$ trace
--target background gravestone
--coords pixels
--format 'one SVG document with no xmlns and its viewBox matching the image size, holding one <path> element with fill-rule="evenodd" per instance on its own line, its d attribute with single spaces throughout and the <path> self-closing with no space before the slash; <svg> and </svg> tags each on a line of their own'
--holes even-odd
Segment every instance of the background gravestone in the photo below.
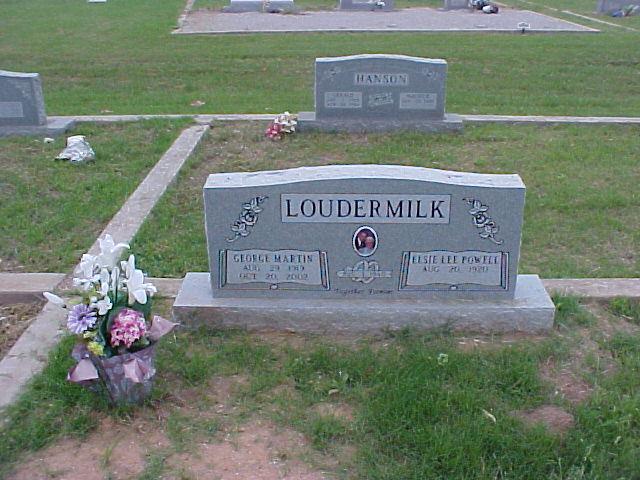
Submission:
<svg viewBox="0 0 640 480">
<path fill-rule="evenodd" d="M 552 326 L 554 307 L 539 278 L 534 275 L 517 275 L 525 188 L 518 175 L 484 175 L 410 167 L 377 165 L 345 165 L 250 173 L 226 173 L 210 175 L 204 189 L 206 233 L 211 273 L 188 273 L 174 305 L 174 313 L 180 322 L 215 321 L 226 325 L 318 331 L 330 328 L 353 331 L 369 331 L 387 326 L 401 328 L 408 325 L 423 327 L 450 325 L 459 328 L 496 331 L 515 330 L 533 331 L 548 329 Z"/>
<path fill-rule="evenodd" d="M 53 136 L 64 133 L 68 129 L 72 128 L 74 122 L 70 120 L 48 120 L 45 111 L 44 101 L 39 74 L 35 73 L 20 73 L 0 70 L 0 137 L 14 135 L 48 135 Z"/>
<path fill-rule="evenodd" d="M 606 14 L 630 5 L 640 5 L 640 0 L 598 0 L 597 5 L 597 12 Z"/>
<path fill-rule="evenodd" d="M 386 131 L 405 129 L 433 132 L 462 130 L 462 121 L 459 116 L 445 113 L 447 62 L 441 59 L 429 59 L 399 55 L 368 54 L 340 57 L 317 58 L 315 69 L 315 112 L 300 112 L 299 117 L 299 131 L 313 130 L 357 132 Z"/>
<path fill-rule="evenodd" d="M 268 2 L 264 2 L 261 0 L 231 0 L 229 5 L 223 8 L 223 12 L 230 13 L 259 12 L 271 13 L 278 12 L 294 12 L 295 10 L 294 0 L 272 0 Z"/>
<path fill-rule="evenodd" d="M 377 10 L 386 11 L 390 11 L 394 10 L 394 0 L 383 0 L 382 5 L 376 1 L 368 1 L 346 0 L 340 0 L 339 7 L 340 10 L 366 10 L 373 11 Z"/>
<path fill-rule="evenodd" d="M 444 3 L 443 8 L 446 10 L 469 9 L 470 9 L 469 0 L 444 0 Z"/>
</svg>

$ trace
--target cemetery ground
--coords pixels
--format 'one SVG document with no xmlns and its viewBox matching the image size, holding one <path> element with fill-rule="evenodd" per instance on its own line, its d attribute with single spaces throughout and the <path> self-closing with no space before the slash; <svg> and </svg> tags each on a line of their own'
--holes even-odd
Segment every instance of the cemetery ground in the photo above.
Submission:
<svg viewBox="0 0 640 480">
<path fill-rule="evenodd" d="M 226 125 L 216 124 L 194 156 L 186 164 L 175 185 L 170 188 L 143 225 L 132 246 L 151 276 L 181 277 L 188 271 L 208 271 L 201 190 L 208 174 L 220 172 L 272 170 L 304 166 L 349 163 L 376 164 L 395 164 L 484 173 L 519 173 L 527 186 L 520 273 L 535 273 L 544 278 L 605 277 L 640 277 L 640 260 L 637 247 L 640 243 L 640 198 L 636 192 L 637 180 L 640 176 L 637 153 L 640 149 L 640 128 L 636 126 L 557 126 L 467 125 L 463 134 L 424 135 L 415 133 L 365 135 L 297 134 L 280 142 L 268 142 L 263 138 L 264 123 L 239 122 Z"/>
<path fill-rule="evenodd" d="M 584 21 L 585 25 L 603 29 L 599 34 L 510 35 L 502 34 L 320 34 L 197 36 L 170 35 L 184 6 L 181 0 L 127 2 L 116 0 L 100 5 L 62 1 L 34 0 L 26 4 L 11 0 L 3 4 L 3 36 L 0 42 L 0 54 L 5 69 L 40 72 L 49 115 L 115 114 L 196 113 L 275 113 L 313 110 L 313 70 L 315 57 L 371 53 L 393 53 L 448 60 L 447 111 L 454 113 L 474 113 L 528 115 L 635 115 L 640 109 L 640 98 L 634 94 L 640 81 L 637 71 L 640 53 L 636 47 L 640 33 Z"/>
<path fill-rule="evenodd" d="M 502 2 L 513 7 L 531 10 L 546 14 L 551 14 L 555 16 L 565 16 L 562 18 L 571 19 L 564 11 L 568 11 L 577 14 L 616 24 L 625 27 L 640 29 L 640 17 L 635 16 L 620 18 L 616 18 L 606 15 L 596 14 L 596 2 L 588 0 L 555 0 L 551 1 L 539 0 L 507 0 Z M 578 18 L 574 17 L 573 20 L 579 23 L 585 18 Z"/>
<path fill-rule="evenodd" d="M 530 479 L 634 478 L 640 469 L 638 426 L 640 349 L 640 305 L 620 298 L 610 303 L 580 303 L 573 297 L 558 297 L 555 330 L 548 336 L 462 336 L 445 331 L 420 333 L 409 330 L 359 338 L 305 336 L 297 334 L 251 334 L 241 331 L 182 331 L 161 342 L 156 390 L 143 408 L 112 410 L 95 395 L 65 381 L 73 338 L 67 338 L 52 352 L 49 365 L 8 412 L 0 438 L 0 474 L 9 479 L 59 478 L 74 479 L 169 479 L 225 478 L 238 472 L 254 479 L 387 478 L 507 478 Z M 171 302 L 166 299 L 162 308 L 168 313 Z"/>
<path fill-rule="evenodd" d="M 303 11 L 314 10 L 332 10 L 338 8 L 339 0 L 296 0 L 295 4 L 297 8 Z M 427 7 L 438 8 L 442 6 L 442 2 L 437 0 L 399 0 L 395 2 L 396 8 Z M 221 9 L 230 3 L 224 0 L 196 0 L 194 4 L 194 9 L 208 8 L 211 9 Z"/>
<path fill-rule="evenodd" d="M 65 137 L 60 137 L 53 143 L 44 143 L 41 138 L 6 138 L 0 140 L 0 168 L 2 175 L 0 186 L 0 272 L 66 272 L 74 266 L 82 254 L 87 251 L 103 228 L 179 134 L 186 122 L 181 122 L 153 121 L 105 125 L 79 124 L 72 133 L 86 135 L 96 154 L 96 161 L 83 165 L 72 165 L 65 161 L 54 161 L 55 156 L 63 149 Z"/>
</svg>

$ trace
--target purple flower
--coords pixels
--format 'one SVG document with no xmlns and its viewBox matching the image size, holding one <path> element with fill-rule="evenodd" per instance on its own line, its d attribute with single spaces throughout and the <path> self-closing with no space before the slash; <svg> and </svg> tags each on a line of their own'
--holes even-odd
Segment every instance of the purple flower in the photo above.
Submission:
<svg viewBox="0 0 640 480">
<path fill-rule="evenodd" d="M 93 327 L 97 320 L 97 313 L 88 306 L 84 304 L 80 304 L 73 307 L 68 314 L 67 322 L 67 326 L 70 331 L 76 334 L 80 334 Z"/>
</svg>

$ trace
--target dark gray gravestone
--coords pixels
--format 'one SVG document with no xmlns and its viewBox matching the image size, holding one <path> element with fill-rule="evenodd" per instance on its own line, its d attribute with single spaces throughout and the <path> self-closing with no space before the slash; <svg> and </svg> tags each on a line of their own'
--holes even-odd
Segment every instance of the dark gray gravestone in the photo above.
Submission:
<svg viewBox="0 0 640 480">
<path fill-rule="evenodd" d="M 387 326 L 400 328 L 409 325 L 428 327 L 444 325 L 490 331 L 521 330 L 532 331 L 548 329 L 552 326 L 554 307 L 537 276 L 517 275 L 525 188 L 518 175 L 484 175 L 399 166 L 349 165 L 303 168 L 271 172 L 211 174 L 204 188 L 204 198 L 210 274 L 188 274 L 173 309 L 181 322 L 207 317 L 224 323 L 259 328 L 289 328 L 316 331 L 331 328 L 356 331 L 370 331 Z"/>
<path fill-rule="evenodd" d="M 640 5 L 640 0 L 598 0 L 597 5 L 597 12 L 606 14 L 630 5 Z"/>
<path fill-rule="evenodd" d="M 469 0 L 444 0 L 443 8 L 446 10 L 469 9 L 470 9 L 470 7 Z"/>
<path fill-rule="evenodd" d="M 72 120 L 63 121 L 59 120 L 51 121 L 47 119 L 39 74 L 35 73 L 20 73 L 0 70 L 0 137 L 15 135 L 46 135 L 53 136 L 63 133 L 74 125 Z"/>
<path fill-rule="evenodd" d="M 394 10 L 394 0 L 374 0 L 368 1 L 346 0 L 340 0 L 339 7 L 340 10 L 358 10 L 373 11 L 377 10 L 384 11 L 390 11 Z"/>
<path fill-rule="evenodd" d="M 368 54 L 342 57 L 316 58 L 315 79 L 315 112 L 300 112 L 299 117 L 299 131 L 312 130 L 359 132 L 381 132 L 403 129 L 433 132 L 461 130 L 462 122 L 459 116 L 445 114 L 447 62 L 441 59 L 429 59 L 399 55 Z"/>
</svg>

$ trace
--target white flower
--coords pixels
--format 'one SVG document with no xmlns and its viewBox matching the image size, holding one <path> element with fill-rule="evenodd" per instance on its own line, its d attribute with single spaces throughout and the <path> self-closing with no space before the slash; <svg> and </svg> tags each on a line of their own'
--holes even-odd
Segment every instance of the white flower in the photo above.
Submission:
<svg viewBox="0 0 640 480">
<path fill-rule="evenodd" d="M 82 279 L 91 279 L 94 275 L 96 264 L 96 257 L 85 253 L 82 257 L 80 262 L 75 271 L 75 273 L 80 274 Z"/>
<path fill-rule="evenodd" d="M 136 301 L 141 304 L 146 304 L 147 300 L 147 292 L 152 296 L 157 290 L 153 285 L 144 283 L 144 275 L 142 271 L 135 269 L 126 281 L 128 292 L 128 299 L 129 305 L 133 305 Z"/>
<path fill-rule="evenodd" d="M 129 278 L 135 270 L 135 257 L 132 253 L 132 255 L 130 255 L 127 261 L 122 261 L 121 264 L 121 269 L 124 273 L 126 278 Z"/>
<path fill-rule="evenodd" d="M 109 310 L 113 307 L 113 305 L 109 296 L 105 296 L 104 298 L 98 301 L 91 303 L 91 308 L 98 309 L 98 315 L 106 315 Z"/>
<path fill-rule="evenodd" d="M 92 286 L 94 281 L 94 279 L 90 278 L 80 278 L 77 277 L 73 278 L 73 285 L 76 287 L 80 287 L 85 291 L 89 290 Z"/>
<path fill-rule="evenodd" d="M 100 249 L 100 253 L 96 259 L 97 262 L 100 267 L 104 267 L 111 269 L 115 266 L 120 257 L 123 250 L 130 248 L 128 244 L 122 243 L 115 244 L 114 240 L 110 234 L 106 234 L 103 239 L 98 239 Z"/>
<path fill-rule="evenodd" d="M 52 293 L 48 292 L 43 292 L 43 296 L 50 302 L 63 308 L 66 308 L 65 301 L 60 297 Z"/>
<path fill-rule="evenodd" d="M 110 276 L 109 271 L 105 268 L 103 268 L 100 273 L 99 282 L 100 282 L 98 291 L 103 298 L 108 295 L 110 288 Z"/>
</svg>

